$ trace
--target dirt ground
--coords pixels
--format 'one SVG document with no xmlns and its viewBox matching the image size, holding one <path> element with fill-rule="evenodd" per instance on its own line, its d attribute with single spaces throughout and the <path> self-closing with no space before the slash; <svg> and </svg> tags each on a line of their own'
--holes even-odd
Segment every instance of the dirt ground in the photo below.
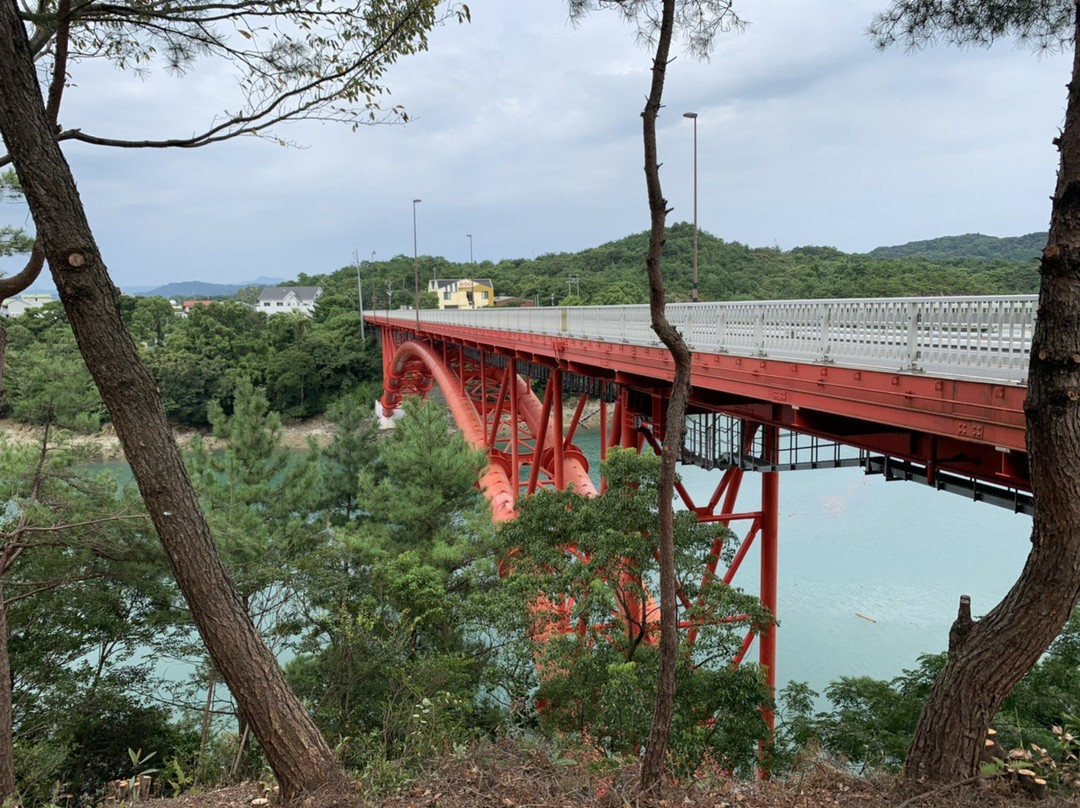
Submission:
<svg viewBox="0 0 1080 808">
<path fill-rule="evenodd" d="M 899 786 L 893 778 L 866 779 L 855 777 L 836 766 L 818 762 L 798 774 L 769 781 L 748 782 L 726 777 L 667 785 L 662 792 L 646 800 L 633 795 L 636 767 L 598 772 L 583 764 L 526 751 L 507 743 L 488 744 L 466 756 L 449 759 L 426 776 L 380 799 L 365 799 L 360 788 L 356 797 L 331 801 L 312 799 L 300 804 L 306 808 L 461 808 L 1009 808 L 1032 805 L 1036 801 L 1019 787 L 1001 779 L 936 790 Z M 248 784 L 169 800 L 152 801 L 153 808 L 244 808 L 260 798 L 263 788 L 258 784 Z M 1054 793 L 1037 803 L 1046 808 L 1080 807 L 1078 798 Z"/>
</svg>

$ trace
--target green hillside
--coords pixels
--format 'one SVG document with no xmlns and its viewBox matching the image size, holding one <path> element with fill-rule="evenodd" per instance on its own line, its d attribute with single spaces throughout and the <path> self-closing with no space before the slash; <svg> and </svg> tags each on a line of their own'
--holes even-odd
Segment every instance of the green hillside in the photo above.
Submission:
<svg viewBox="0 0 1080 808">
<path fill-rule="evenodd" d="M 1034 293 L 1039 282 L 1035 260 L 1010 260 L 979 255 L 933 258 L 917 255 L 895 258 L 872 254 L 849 254 L 830 247 L 799 247 L 786 252 L 776 248 L 752 248 L 737 242 L 726 242 L 702 230 L 699 235 L 699 291 L 702 300 L 772 299 Z M 439 257 L 419 257 L 420 288 L 425 289 L 429 278 L 492 278 L 497 295 L 520 297 L 545 305 L 646 303 L 647 287 L 644 264 L 648 235 L 644 232 L 575 253 L 548 253 L 532 259 L 508 259 L 497 262 L 453 263 Z M 413 258 L 400 255 L 390 261 L 362 264 L 366 306 L 386 307 L 388 285 L 393 307 L 412 302 Z M 664 272 L 669 301 L 688 300 L 692 284 L 693 226 L 685 222 L 671 225 L 664 255 Z M 349 267 L 324 276 L 300 275 L 299 284 L 322 283 L 324 290 L 356 299 L 356 269 Z"/>
<path fill-rule="evenodd" d="M 1047 243 L 1047 232 L 1035 232 L 1023 236 L 1002 238 L 977 234 L 944 237 L 928 240 L 911 242 L 902 245 L 876 248 L 869 255 L 884 258 L 901 258 L 914 257 L 935 260 L 975 259 L 991 261 L 998 260 L 1024 262 L 1038 259 Z"/>
</svg>

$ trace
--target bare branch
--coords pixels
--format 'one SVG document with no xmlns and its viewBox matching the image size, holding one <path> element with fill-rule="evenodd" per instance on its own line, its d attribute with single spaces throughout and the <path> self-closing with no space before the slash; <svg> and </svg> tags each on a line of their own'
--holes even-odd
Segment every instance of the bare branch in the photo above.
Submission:
<svg viewBox="0 0 1080 808">
<path fill-rule="evenodd" d="M 70 38 L 71 0 L 59 0 L 57 15 L 57 30 L 55 36 L 55 51 L 54 55 L 52 77 L 48 90 L 46 109 L 46 114 L 53 125 L 57 124 L 61 100 L 65 84 L 68 59 L 68 49 Z"/>
<path fill-rule="evenodd" d="M 32 589 L 12 595 L 6 595 L 5 600 L 6 604 L 10 605 L 43 592 L 50 591 L 74 583 L 104 578 L 104 574 L 100 572 L 95 572 L 76 576 L 68 576 L 50 581 L 36 582 L 8 582 L 7 586 L 32 586 Z"/>
<path fill-rule="evenodd" d="M 89 0 L 64 0 L 56 18 L 24 12 L 23 17 L 37 25 L 32 43 L 43 52 L 50 47 L 55 50 L 49 112 L 56 119 L 64 64 L 82 58 L 109 58 L 120 66 L 144 74 L 154 56 L 164 60 L 168 69 L 181 73 L 198 58 L 217 57 L 234 65 L 243 101 L 240 109 L 218 115 L 219 121 L 197 134 L 179 138 L 124 139 L 89 133 L 77 126 L 60 131 L 57 139 L 124 148 L 196 148 L 247 135 L 272 138 L 282 145 L 289 144 L 269 131 L 284 123 L 302 119 L 358 125 L 404 122 L 409 119 L 400 106 L 383 110 L 376 100 L 386 91 L 378 81 L 399 56 L 427 49 L 427 30 L 448 18 L 467 19 L 465 7 L 452 4 L 437 16 L 438 0 L 352 0 L 314 5 L 305 0 L 210 2 L 179 6 L 164 0 L 137 5 Z M 0 156 L 0 168 L 11 162 L 9 155 Z M 60 23 L 70 20 L 71 33 Z"/>
<path fill-rule="evenodd" d="M 13 276 L 5 278 L 0 278 L 0 302 L 26 290 L 37 279 L 44 264 L 44 249 L 39 241 L 35 241 L 27 264 L 20 272 Z M 2 378 L 2 365 L 0 365 L 0 378 Z"/>
<path fill-rule="evenodd" d="M 673 18 L 674 30 L 681 39 L 685 52 L 697 59 L 709 60 L 717 36 L 722 33 L 743 31 L 748 24 L 735 13 L 733 0 L 676 0 Z M 576 25 L 592 11 L 608 8 L 613 9 L 629 24 L 635 28 L 635 36 L 641 47 L 652 48 L 656 45 L 662 19 L 662 0 L 568 0 L 570 21 Z"/>
</svg>

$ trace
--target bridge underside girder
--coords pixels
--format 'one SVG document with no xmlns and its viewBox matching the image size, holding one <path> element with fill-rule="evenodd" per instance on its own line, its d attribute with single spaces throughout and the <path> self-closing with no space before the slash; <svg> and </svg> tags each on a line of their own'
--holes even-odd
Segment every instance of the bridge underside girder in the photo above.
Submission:
<svg viewBox="0 0 1080 808">
<path fill-rule="evenodd" d="M 934 483 L 939 472 L 1028 495 L 1030 491 L 1023 406 L 1027 390 L 1022 384 L 973 378 L 944 378 L 920 373 L 850 367 L 821 361 L 793 361 L 716 352 L 693 354 L 691 404 L 699 412 L 720 412 L 810 434 L 881 455 L 886 465 L 922 469 L 927 482 Z M 433 326 L 435 339 L 466 344 L 477 350 L 512 355 L 540 366 L 551 366 L 592 379 L 618 383 L 639 396 L 664 398 L 673 373 L 670 357 L 663 348 L 519 331 L 511 332 L 443 324 Z M 650 413 L 650 405 L 634 404 L 635 412 Z M 400 324 L 389 319 L 382 324 L 391 331 Z"/>
</svg>

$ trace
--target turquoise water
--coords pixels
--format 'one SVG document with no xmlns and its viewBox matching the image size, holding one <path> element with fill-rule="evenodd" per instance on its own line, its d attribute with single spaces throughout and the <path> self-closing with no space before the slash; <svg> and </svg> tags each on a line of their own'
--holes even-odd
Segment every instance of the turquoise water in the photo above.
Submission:
<svg viewBox="0 0 1080 808">
<path fill-rule="evenodd" d="M 841 675 L 864 675 L 888 679 L 915 665 L 919 654 L 944 651 L 961 593 L 971 595 L 973 615 L 988 612 L 1017 578 L 1028 552 L 1032 518 L 913 483 L 887 482 L 880 476 L 866 476 L 859 468 L 784 472 L 780 474 L 778 682 L 806 681 L 818 692 Z M 694 501 L 709 497 L 723 472 L 682 466 L 679 471 Z M 758 555 L 752 549 L 734 583 L 751 592 L 758 591 Z M 746 474 L 738 510 L 751 510 L 759 506 L 760 475 Z M 598 453 L 598 434 L 585 431 L 574 440 L 592 458 Z"/>
<path fill-rule="evenodd" d="M 919 654 L 943 651 L 961 593 L 971 595 L 973 614 L 982 614 L 992 608 L 1018 576 L 1028 551 L 1032 518 L 913 483 L 889 482 L 853 468 L 780 473 L 778 682 L 806 681 L 818 692 L 840 675 L 864 675 L 888 679 L 915 665 Z M 695 502 L 708 497 L 722 472 L 681 466 L 680 473 Z M 758 554 L 752 550 L 734 583 L 752 593 L 758 590 Z M 738 509 L 751 510 L 759 506 L 759 475 L 746 474 Z M 598 470 L 599 434 L 583 430 L 574 440 L 590 458 L 594 475 Z M 108 468 L 125 473 L 127 464 L 109 462 Z"/>
</svg>

